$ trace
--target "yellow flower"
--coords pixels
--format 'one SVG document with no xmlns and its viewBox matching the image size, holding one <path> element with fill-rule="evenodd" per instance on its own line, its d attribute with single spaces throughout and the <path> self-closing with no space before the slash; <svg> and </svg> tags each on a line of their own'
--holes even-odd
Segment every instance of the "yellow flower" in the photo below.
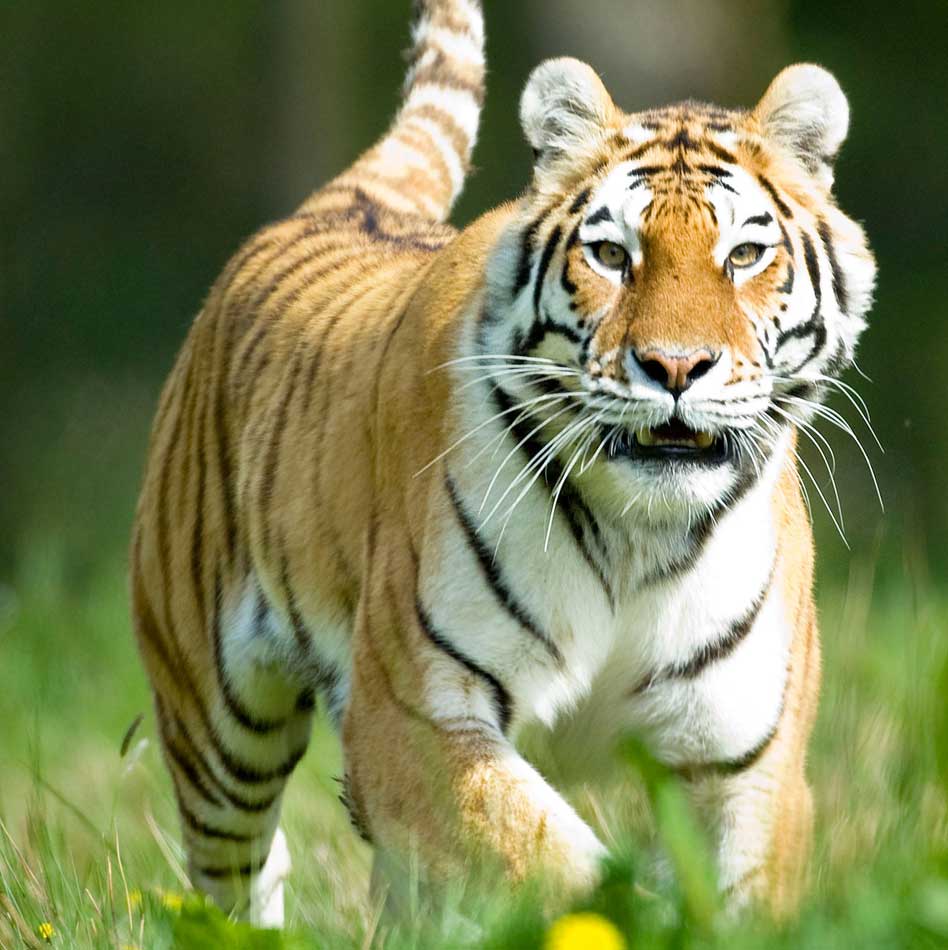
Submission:
<svg viewBox="0 0 948 950">
<path fill-rule="evenodd" d="M 47 942 L 50 942 L 55 933 L 55 931 L 51 923 L 47 922 L 43 922 L 38 926 L 37 931 L 40 938 Z"/>
<path fill-rule="evenodd" d="M 164 906 L 168 909 L 175 912 L 179 911 L 183 904 L 183 899 L 181 895 L 176 893 L 159 890 L 158 894 Z"/>
<path fill-rule="evenodd" d="M 130 907 L 135 908 L 139 907 L 142 902 L 142 893 L 139 889 L 135 889 L 128 893 L 128 903 Z"/>
<path fill-rule="evenodd" d="M 625 942 L 619 931 L 610 921 L 595 913 L 578 913 L 565 916 L 556 921 L 548 932 L 545 944 L 545 950 L 625 950 Z"/>
</svg>

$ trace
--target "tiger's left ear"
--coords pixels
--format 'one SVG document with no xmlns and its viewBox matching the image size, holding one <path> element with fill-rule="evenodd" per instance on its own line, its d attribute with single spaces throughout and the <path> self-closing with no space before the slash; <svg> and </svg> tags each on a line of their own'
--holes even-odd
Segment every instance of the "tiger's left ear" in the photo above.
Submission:
<svg viewBox="0 0 948 950">
<path fill-rule="evenodd" d="M 832 163 L 847 134 L 849 121 L 849 108 L 847 100 L 836 79 L 824 68 L 811 64 L 798 64 L 786 68 L 774 79 L 753 113 L 765 134 L 793 155 L 805 168 L 828 188 L 833 185 Z"/>
</svg>

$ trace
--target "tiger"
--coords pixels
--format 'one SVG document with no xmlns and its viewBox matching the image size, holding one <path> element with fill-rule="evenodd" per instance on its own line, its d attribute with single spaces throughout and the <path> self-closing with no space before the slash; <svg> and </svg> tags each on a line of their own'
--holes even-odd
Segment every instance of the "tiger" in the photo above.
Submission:
<svg viewBox="0 0 948 950">
<path fill-rule="evenodd" d="M 511 885 L 541 878 L 570 896 L 594 889 L 608 852 L 600 835 L 523 751 L 522 737 L 538 729 L 565 758 L 593 758 L 631 735 L 684 783 L 711 843 L 720 893 L 727 906 L 791 914 L 804 894 L 814 815 L 805 762 L 821 679 L 811 522 L 798 475 L 798 432 L 814 418 L 854 354 L 872 298 L 876 267 L 862 227 L 838 208 L 832 192 L 834 160 L 848 131 L 849 105 L 836 79 L 819 65 L 797 64 L 781 71 L 752 110 L 730 109 L 693 101 L 631 113 L 620 110 L 591 66 L 567 57 L 543 61 L 526 80 L 518 115 L 534 161 L 525 193 L 457 230 L 444 223 L 468 173 L 485 92 L 484 25 L 479 0 L 416 0 L 404 96 L 389 131 L 349 167 L 241 247 L 210 290 L 163 388 L 150 441 L 130 553 L 133 627 L 153 692 L 156 724 L 180 816 L 191 884 L 226 909 L 264 927 L 281 927 L 290 856 L 279 818 L 286 782 L 305 753 L 317 703 L 340 735 L 345 803 L 384 872 L 413 859 L 431 881 L 451 881 L 483 866 Z"/>
</svg>

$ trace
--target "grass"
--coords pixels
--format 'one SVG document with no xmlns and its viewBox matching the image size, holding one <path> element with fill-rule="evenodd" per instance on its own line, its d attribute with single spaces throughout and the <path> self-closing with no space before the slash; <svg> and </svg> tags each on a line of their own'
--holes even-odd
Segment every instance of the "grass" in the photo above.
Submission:
<svg viewBox="0 0 948 950">
<path fill-rule="evenodd" d="M 295 864 L 289 891 L 287 935 L 257 933 L 234 925 L 186 891 L 172 797 L 156 744 L 148 691 L 129 632 L 123 559 L 105 555 L 76 582 L 64 544 L 39 538 L 20 553 L 11 579 L 0 593 L 0 947 L 271 948 L 444 946 L 540 947 L 550 923 L 537 900 L 498 899 L 435 914 L 423 903 L 400 925 L 381 917 L 368 892 L 370 853 L 351 831 L 336 798 L 340 759 L 335 739 L 323 723 L 317 727 L 309 754 L 289 787 L 284 820 Z M 735 927 L 721 923 L 689 815 L 678 785 L 633 754 L 629 769 L 652 802 L 658 837 L 671 853 L 679 881 L 655 895 L 633 883 L 649 845 L 646 831 L 625 820 L 631 789 L 591 790 L 579 796 L 620 844 L 603 886 L 574 910 L 590 910 L 615 922 L 630 947 L 931 947 L 948 945 L 948 636 L 948 601 L 918 563 L 907 563 L 876 578 L 872 560 L 856 557 L 849 575 L 821 591 L 825 686 L 810 768 L 817 799 L 818 829 L 813 892 L 798 922 L 783 931 L 751 919 Z M 139 712 L 147 714 L 124 760 L 119 753 L 124 731 Z"/>
</svg>

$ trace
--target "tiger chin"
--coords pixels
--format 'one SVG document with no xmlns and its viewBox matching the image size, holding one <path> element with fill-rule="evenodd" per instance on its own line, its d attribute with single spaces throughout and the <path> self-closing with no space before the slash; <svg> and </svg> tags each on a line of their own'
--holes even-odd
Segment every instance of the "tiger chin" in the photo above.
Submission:
<svg viewBox="0 0 948 950">
<path fill-rule="evenodd" d="M 804 881 L 813 817 L 804 764 L 821 681 L 811 531 L 797 473 L 796 438 L 853 355 L 871 299 L 876 267 L 860 227 L 835 206 L 832 163 L 848 129 L 848 104 L 836 80 L 819 66 L 797 64 L 780 73 L 753 110 L 727 110 L 693 101 L 633 114 L 619 110 L 592 68 L 569 58 L 544 62 L 530 77 L 519 104 L 523 131 L 536 159 L 526 194 L 457 231 L 443 224 L 468 170 L 484 93 L 483 23 L 476 0 L 421 0 L 403 103 L 387 135 L 289 216 L 254 235 L 226 266 L 194 323 L 160 398 L 134 531 L 130 577 L 135 629 L 154 693 L 158 729 L 177 799 L 192 883 L 225 907 L 265 926 L 280 926 L 290 853 L 278 823 L 284 786 L 306 749 L 315 706 L 322 703 L 338 729 L 345 756 L 345 803 L 384 868 L 413 852 L 435 880 L 489 865 L 514 882 L 545 875 L 570 892 L 594 887 L 606 849 L 597 834 L 517 748 L 525 729 L 541 729 L 565 757 L 608 750 L 631 733 L 687 783 L 714 844 L 720 888 L 733 908 L 758 901 L 779 915 L 793 913 Z"/>
</svg>

